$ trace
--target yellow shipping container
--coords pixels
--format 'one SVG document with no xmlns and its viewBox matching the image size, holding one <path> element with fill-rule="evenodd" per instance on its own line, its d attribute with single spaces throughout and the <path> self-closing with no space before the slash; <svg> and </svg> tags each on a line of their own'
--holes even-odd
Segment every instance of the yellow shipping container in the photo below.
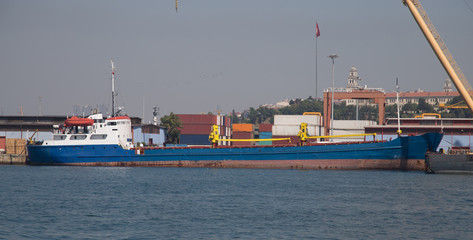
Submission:
<svg viewBox="0 0 473 240">
<path fill-rule="evenodd" d="M 253 130 L 253 124 L 233 124 L 233 132 L 252 132 Z"/>
</svg>

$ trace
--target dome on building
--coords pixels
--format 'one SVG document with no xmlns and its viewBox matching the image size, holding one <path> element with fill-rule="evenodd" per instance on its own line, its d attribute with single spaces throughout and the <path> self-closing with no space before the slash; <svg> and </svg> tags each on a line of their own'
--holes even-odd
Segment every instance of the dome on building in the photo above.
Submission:
<svg viewBox="0 0 473 240">
<path fill-rule="evenodd" d="M 361 80 L 358 76 L 357 70 L 355 66 L 353 65 L 350 70 L 349 73 L 348 79 L 347 88 L 352 89 L 359 88 L 359 81 L 361 81 Z"/>
</svg>

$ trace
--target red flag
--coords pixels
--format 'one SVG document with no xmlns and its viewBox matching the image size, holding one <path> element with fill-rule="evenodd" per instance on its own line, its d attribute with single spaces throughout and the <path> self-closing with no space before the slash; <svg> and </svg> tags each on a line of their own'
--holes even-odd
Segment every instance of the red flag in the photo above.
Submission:
<svg viewBox="0 0 473 240">
<path fill-rule="evenodd" d="M 316 24 L 316 37 L 319 37 L 320 36 L 320 32 L 319 27 L 317 21 Z"/>
</svg>

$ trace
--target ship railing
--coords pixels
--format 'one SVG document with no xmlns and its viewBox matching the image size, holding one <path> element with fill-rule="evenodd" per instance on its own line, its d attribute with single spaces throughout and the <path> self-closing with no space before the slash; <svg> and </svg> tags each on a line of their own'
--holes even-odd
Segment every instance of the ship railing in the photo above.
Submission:
<svg viewBox="0 0 473 240">
<path fill-rule="evenodd" d="M 375 133 L 368 133 L 366 134 L 352 134 L 338 135 L 320 136 L 309 136 L 306 138 L 311 139 L 329 138 L 342 138 L 351 137 L 368 136 L 373 136 L 375 138 L 377 134 Z"/>
<path fill-rule="evenodd" d="M 271 141 L 284 141 L 286 140 L 290 142 L 288 143 L 291 143 L 291 139 L 289 138 L 271 138 L 269 139 L 218 139 L 217 141 L 237 142 L 249 142 L 247 141 L 254 142 Z"/>
</svg>

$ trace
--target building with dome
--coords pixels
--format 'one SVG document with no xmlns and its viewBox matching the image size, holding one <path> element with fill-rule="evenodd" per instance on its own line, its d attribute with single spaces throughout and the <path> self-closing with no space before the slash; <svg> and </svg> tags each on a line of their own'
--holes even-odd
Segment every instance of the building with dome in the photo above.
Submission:
<svg viewBox="0 0 473 240">
<path fill-rule="evenodd" d="M 453 89 L 452 81 L 447 78 L 444 82 L 443 91 L 435 92 L 427 92 L 420 89 L 406 92 L 401 92 L 399 96 L 399 102 L 401 107 L 407 103 L 418 103 L 420 98 L 424 98 L 427 103 L 437 107 L 440 104 L 444 104 L 453 99 L 454 97 L 459 96 L 459 93 Z M 368 88 L 365 84 L 364 86 L 360 84 L 362 79 L 358 76 L 358 72 L 354 64 L 350 69 L 348 75 L 346 88 L 334 88 L 334 92 L 342 92 L 346 93 L 360 91 L 376 91 L 385 93 L 386 100 L 385 105 L 389 105 L 396 104 L 396 92 L 387 93 L 383 88 Z M 346 103 L 346 105 L 371 106 L 376 106 L 372 99 L 344 99 L 346 100 L 339 100 Z M 328 88 L 323 90 L 326 92 L 331 92 L 333 88 Z"/>
</svg>

